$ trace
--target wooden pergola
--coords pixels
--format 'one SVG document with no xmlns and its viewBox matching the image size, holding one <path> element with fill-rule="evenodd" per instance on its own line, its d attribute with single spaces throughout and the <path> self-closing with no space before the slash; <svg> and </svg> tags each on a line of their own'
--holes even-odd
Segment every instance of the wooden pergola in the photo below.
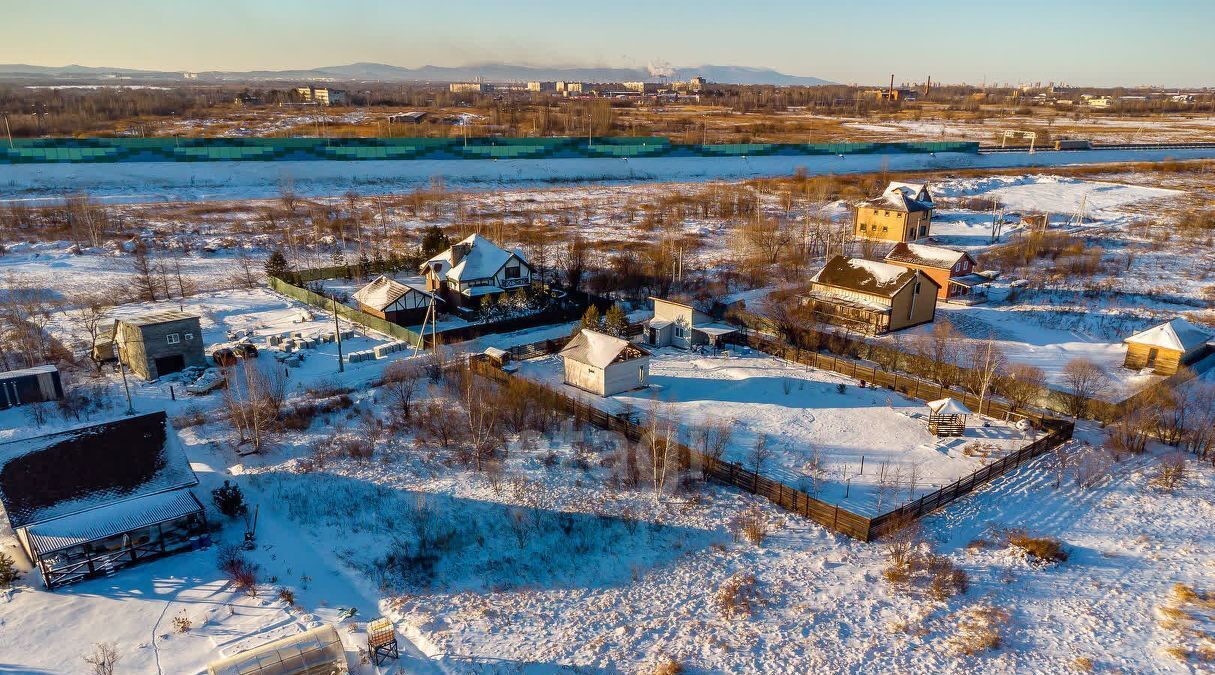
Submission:
<svg viewBox="0 0 1215 675">
<path fill-rule="evenodd" d="M 967 416 L 973 414 L 963 403 L 949 397 L 926 403 L 929 410 L 929 431 L 939 437 L 958 437 L 963 436 L 965 429 Z"/>
</svg>

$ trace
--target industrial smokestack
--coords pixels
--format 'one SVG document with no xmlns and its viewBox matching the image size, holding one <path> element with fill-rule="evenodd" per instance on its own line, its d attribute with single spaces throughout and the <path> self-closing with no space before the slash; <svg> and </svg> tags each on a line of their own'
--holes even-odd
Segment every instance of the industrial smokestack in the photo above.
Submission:
<svg viewBox="0 0 1215 675">
<path fill-rule="evenodd" d="M 927 81 L 924 91 L 924 95 L 926 98 L 929 94 L 931 87 L 931 77 L 929 74 Z"/>
<path fill-rule="evenodd" d="M 894 82 L 894 74 L 892 74 L 890 78 L 890 85 L 888 90 L 888 94 L 891 100 L 893 100 Z"/>
</svg>

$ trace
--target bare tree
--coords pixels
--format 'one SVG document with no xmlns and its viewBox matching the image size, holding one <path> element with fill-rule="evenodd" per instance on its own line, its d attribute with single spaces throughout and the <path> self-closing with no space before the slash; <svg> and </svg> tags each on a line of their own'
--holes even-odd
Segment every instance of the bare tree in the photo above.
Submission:
<svg viewBox="0 0 1215 675">
<path fill-rule="evenodd" d="M 1186 429 L 1183 437 L 1183 447 L 1196 455 L 1201 459 L 1215 459 L 1215 383 L 1194 381 L 1189 384 L 1190 392 L 1187 399 Z"/>
<path fill-rule="evenodd" d="M 722 419 L 713 419 L 697 427 L 693 432 L 694 443 L 701 454 L 713 461 L 720 461 L 733 436 L 734 426 L 734 420 L 727 418 Z"/>
<path fill-rule="evenodd" d="M 103 362 L 97 357 L 96 349 L 100 336 L 106 327 L 112 325 L 112 321 L 107 318 L 110 308 L 107 295 L 99 292 L 85 294 L 80 297 L 78 306 L 71 314 L 75 323 L 85 334 L 84 346 L 87 350 L 88 357 L 93 363 L 99 373 Z"/>
<path fill-rule="evenodd" d="M 140 300 L 153 302 L 158 299 L 158 282 L 155 267 L 151 254 L 144 243 L 138 243 L 133 250 L 130 263 L 133 274 L 132 281 L 133 289 Z"/>
<path fill-rule="evenodd" d="M 91 675 L 113 675 L 115 669 L 121 658 L 117 648 L 117 643 L 97 643 L 93 645 L 92 651 L 82 656 L 83 660 L 89 666 Z"/>
<path fill-rule="evenodd" d="M 409 359 L 400 359 L 390 364 L 383 373 L 382 386 L 387 397 L 394 407 L 394 413 L 407 422 L 412 416 L 412 402 L 423 375 L 423 367 L 418 361 Z"/>
<path fill-rule="evenodd" d="M 984 404 L 991 387 L 1006 365 L 1006 360 L 993 335 L 985 339 L 972 342 L 967 352 L 967 372 L 966 377 L 968 389 L 979 398 L 979 409 L 977 413 L 984 414 Z"/>
<path fill-rule="evenodd" d="M 1031 365 L 1016 363 L 1010 365 L 1005 376 L 998 385 L 1000 392 L 1010 403 L 1014 411 L 1024 409 L 1041 394 L 1045 387 L 1045 375 L 1041 369 Z"/>
<path fill-rule="evenodd" d="M 1078 357 L 1069 361 L 1062 370 L 1063 381 L 1067 389 L 1066 403 L 1068 412 L 1075 420 L 1087 416 L 1091 408 L 1091 400 L 1110 389 L 1111 383 L 1109 375 L 1098 365 L 1083 357 Z"/>
<path fill-rule="evenodd" d="M 758 490 L 758 478 L 762 468 L 773 453 L 773 451 L 769 444 L 769 440 L 765 434 L 759 433 L 756 437 L 755 441 L 748 453 L 747 459 L 755 475 L 753 488 L 753 492 Z"/>
<path fill-rule="evenodd" d="M 580 234 L 576 234 L 565 248 L 559 260 L 560 271 L 566 283 L 571 289 L 578 290 L 587 271 L 588 244 Z"/>
<path fill-rule="evenodd" d="M 670 411 L 655 403 L 648 415 L 646 432 L 640 442 L 641 450 L 646 461 L 646 468 L 649 472 L 654 503 L 659 504 L 669 477 L 678 472 L 677 460 L 676 453 L 676 440 L 678 425 L 669 415 Z"/>
<path fill-rule="evenodd" d="M 274 431 L 280 418 L 286 395 L 286 379 L 280 367 L 272 366 L 269 371 L 258 367 L 255 361 L 243 358 L 239 364 L 226 369 L 227 386 L 224 390 L 224 400 L 230 422 L 239 435 L 239 444 L 252 443 L 253 451 L 259 451 Z"/>
</svg>

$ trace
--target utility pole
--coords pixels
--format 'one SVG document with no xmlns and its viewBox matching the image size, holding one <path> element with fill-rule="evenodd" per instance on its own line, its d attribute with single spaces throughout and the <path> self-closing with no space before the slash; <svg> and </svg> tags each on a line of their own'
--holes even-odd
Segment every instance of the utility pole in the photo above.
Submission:
<svg viewBox="0 0 1215 675">
<path fill-rule="evenodd" d="M 339 372 L 344 372 L 344 362 L 342 350 L 342 341 L 340 325 L 337 308 L 336 298 L 331 297 L 332 308 L 335 324 L 335 335 L 337 347 Z"/>
<path fill-rule="evenodd" d="M 11 128 L 9 122 L 8 115 L 4 113 L 4 119 L 8 141 L 10 149 L 13 149 L 13 141 L 11 132 Z"/>
<path fill-rule="evenodd" d="M 125 414 L 131 416 L 135 414 L 127 377 L 123 352 L 123 345 L 116 341 L 116 345 L 118 349 L 120 371 L 122 378 L 125 393 L 128 403 L 128 408 Z"/>
</svg>

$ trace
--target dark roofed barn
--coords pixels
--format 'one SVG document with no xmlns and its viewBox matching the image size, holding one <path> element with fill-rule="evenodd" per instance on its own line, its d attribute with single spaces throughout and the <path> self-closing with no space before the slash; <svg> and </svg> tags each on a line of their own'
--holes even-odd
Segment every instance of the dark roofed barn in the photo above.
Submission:
<svg viewBox="0 0 1215 675">
<path fill-rule="evenodd" d="M 204 509 L 188 488 L 198 482 L 163 411 L 0 444 L 0 500 L 26 554 L 41 573 L 48 588 L 111 572 L 118 568 L 198 545 L 206 531 Z"/>
</svg>

